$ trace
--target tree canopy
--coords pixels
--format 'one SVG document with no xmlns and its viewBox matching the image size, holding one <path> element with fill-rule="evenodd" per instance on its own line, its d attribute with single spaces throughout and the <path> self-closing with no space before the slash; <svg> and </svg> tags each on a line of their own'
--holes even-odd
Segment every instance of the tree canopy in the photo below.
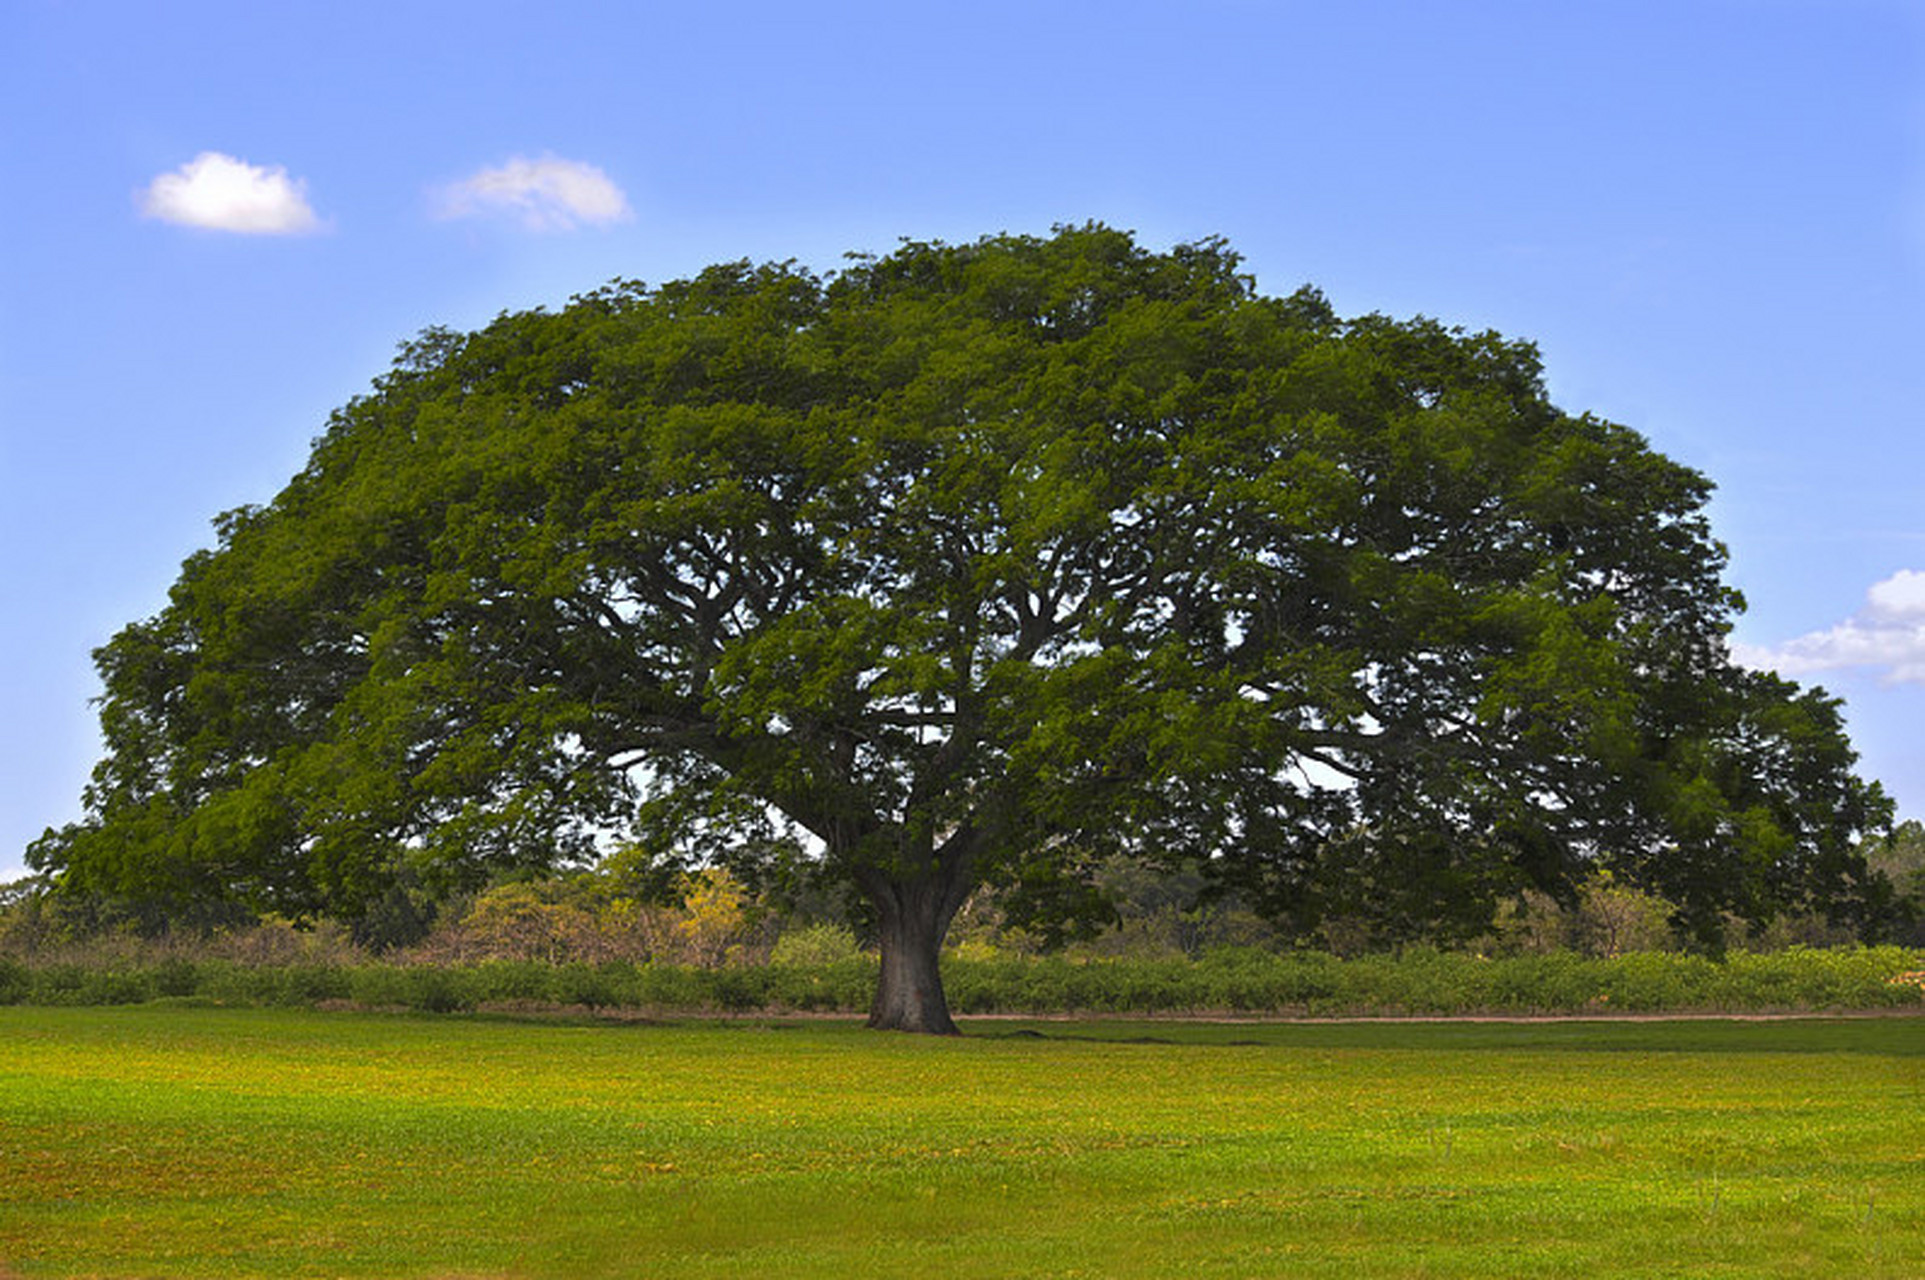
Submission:
<svg viewBox="0 0 1925 1280">
<path fill-rule="evenodd" d="M 1856 838 L 1889 817 L 1882 792 L 1857 778 L 1835 700 L 1729 662 L 1725 635 L 1739 607 L 1704 515 L 1710 484 L 1624 427 L 1553 406 L 1533 346 L 1422 319 L 1340 318 L 1316 291 L 1264 297 L 1219 240 L 1149 252 L 1125 233 L 1095 225 L 962 244 L 914 243 L 823 276 L 790 264 L 725 264 L 659 288 L 621 281 L 554 311 L 507 314 L 475 333 L 426 332 L 315 441 L 309 463 L 271 503 L 220 517 L 217 546 L 188 560 L 164 610 L 98 650 L 106 747 L 80 822 L 37 843 L 32 862 L 81 892 L 356 917 L 402 879 L 470 886 L 504 870 L 581 862 L 626 841 L 672 858 L 783 866 L 850 886 L 871 909 L 884 960 L 874 1025 L 950 1031 L 935 956 L 948 921 L 976 885 L 1004 885 L 1015 908 L 1047 924 L 1090 910 L 1089 868 L 1113 852 L 1197 864 L 1275 917 L 1305 927 L 1335 911 L 1374 920 L 1387 936 L 1488 919 L 1493 897 L 1528 886 L 1558 890 L 1595 867 L 1665 895 L 1707 939 L 1725 911 L 1753 917 L 1811 902 L 1860 918 L 1879 905 Z"/>
</svg>

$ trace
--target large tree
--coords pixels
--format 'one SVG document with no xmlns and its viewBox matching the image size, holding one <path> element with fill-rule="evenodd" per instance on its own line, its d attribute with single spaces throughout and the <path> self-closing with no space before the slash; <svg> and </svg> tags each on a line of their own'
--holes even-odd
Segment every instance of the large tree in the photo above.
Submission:
<svg viewBox="0 0 1925 1280">
<path fill-rule="evenodd" d="M 868 904 L 883 956 L 872 1026 L 952 1031 L 936 960 L 950 918 L 979 884 L 1044 920 L 1083 910 L 1090 866 L 1112 852 L 1199 863 L 1283 920 L 1357 914 L 1394 936 L 1487 917 L 1492 896 L 1606 867 L 1674 899 L 1708 938 L 1725 910 L 1756 916 L 1797 901 L 1863 910 L 1869 885 L 1854 837 L 1885 819 L 1884 797 L 1855 777 L 1834 701 L 1729 664 L 1724 637 L 1738 603 L 1703 515 L 1709 484 L 1622 427 L 1552 406 L 1532 346 L 1418 320 L 1340 319 L 1316 292 L 1262 297 L 1219 241 L 1149 253 L 1124 232 L 1093 226 L 958 245 L 912 243 L 823 277 L 790 265 L 728 264 L 659 288 L 620 282 L 559 310 L 505 315 L 478 333 L 427 332 L 315 442 L 310 463 L 271 504 L 222 516 L 217 547 L 188 561 L 164 611 L 99 650 L 106 744 L 83 822 L 41 840 L 32 857 L 69 889 L 182 903 L 225 902 L 353 918 L 404 877 L 454 886 L 513 868 L 580 861 L 621 840 L 690 858 L 752 859 L 789 846 Z"/>
</svg>

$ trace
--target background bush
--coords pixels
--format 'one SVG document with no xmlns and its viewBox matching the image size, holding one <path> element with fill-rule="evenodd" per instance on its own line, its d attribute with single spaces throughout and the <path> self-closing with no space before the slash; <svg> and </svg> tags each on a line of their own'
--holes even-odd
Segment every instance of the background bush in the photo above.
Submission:
<svg viewBox="0 0 1925 1280">
<path fill-rule="evenodd" d="M 0 887 L 0 1003 L 121 1004 L 163 999 L 229 1004 L 326 1005 L 437 1011 L 553 1008 L 658 1012 L 864 1012 L 873 993 L 877 961 L 864 947 L 863 919 L 829 898 L 766 889 L 760 897 L 724 870 L 664 871 L 631 850 L 588 872 L 540 879 L 511 879 L 439 902 L 412 898 L 389 911 L 382 930 L 276 918 L 208 920 L 180 927 L 53 896 L 38 881 Z M 1564 903 L 1530 891 L 1501 906 L 1485 936 L 1457 950 L 1412 944 L 1391 951 L 1359 921 L 1327 920 L 1310 941 L 1287 939 L 1232 900 L 1207 896 L 1202 876 L 1121 858 L 1101 868 L 1097 884 L 1117 912 L 1110 928 L 1046 954 L 1041 939 L 1008 922 L 996 892 L 979 891 L 957 918 L 943 962 L 949 998 L 957 1014 L 1441 1015 L 1875 1010 L 1925 1004 L 1919 983 L 1892 980 L 1925 969 L 1925 950 L 1849 945 L 1820 915 L 1785 917 L 1758 929 L 1733 924 L 1722 960 L 1678 952 L 1669 903 L 1596 875 Z M 1884 867 L 1904 892 L 1892 920 L 1910 929 L 1925 895 L 1925 829 L 1908 822 L 1879 848 Z"/>
<path fill-rule="evenodd" d="M 1732 954 L 1724 960 L 1656 951 L 1592 958 L 1569 952 L 1498 957 L 1423 948 L 1344 959 L 1322 952 L 1272 953 L 1250 948 L 1221 948 L 1199 958 L 1077 959 L 1064 956 L 949 957 L 943 967 L 952 1006 L 958 1014 L 1017 1014 L 1366 1016 L 1692 1012 L 1711 1013 L 1925 1009 L 1920 983 L 1895 979 L 1925 970 L 1925 950 L 1885 946 Z M 443 965 L 386 961 L 347 965 L 164 961 L 109 967 L 0 959 L 0 1003 L 106 1005 L 179 998 L 234 1005 L 329 1005 L 451 1013 L 481 1009 L 575 1008 L 694 1014 L 724 1012 L 863 1012 L 874 989 L 876 961 L 860 954 L 826 962 L 706 967 L 662 963 L 500 960 Z"/>
</svg>

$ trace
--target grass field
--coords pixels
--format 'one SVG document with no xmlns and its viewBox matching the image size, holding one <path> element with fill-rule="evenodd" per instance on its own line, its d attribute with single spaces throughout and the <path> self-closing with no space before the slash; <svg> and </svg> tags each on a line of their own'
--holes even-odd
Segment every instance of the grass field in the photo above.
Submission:
<svg viewBox="0 0 1925 1280">
<path fill-rule="evenodd" d="M 1607 1023 L 1286 1025 L 1087 1022 L 975 1023 L 962 1041 L 874 1035 L 843 1021 L 625 1024 L 154 1005 L 98 1009 L 0 1008 L 0 1276 L 161 1276 L 1683 1276 L 1914 1277 L 1925 1273 L 1925 1019 Z"/>
</svg>

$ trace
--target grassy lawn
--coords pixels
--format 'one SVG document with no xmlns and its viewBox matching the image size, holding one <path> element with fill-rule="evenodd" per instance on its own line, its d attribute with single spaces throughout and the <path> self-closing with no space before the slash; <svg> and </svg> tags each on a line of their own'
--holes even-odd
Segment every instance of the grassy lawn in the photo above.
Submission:
<svg viewBox="0 0 1925 1280">
<path fill-rule="evenodd" d="M 870 1034 L 844 1022 L 612 1024 L 146 1005 L 103 1009 L 0 1008 L 0 1275 L 37 1276 L 1471 1276 L 1917 1276 L 1925 1273 L 1925 1019 L 1546 1024 L 1241 1025 L 977 1022 L 960 1042 Z"/>
</svg>

